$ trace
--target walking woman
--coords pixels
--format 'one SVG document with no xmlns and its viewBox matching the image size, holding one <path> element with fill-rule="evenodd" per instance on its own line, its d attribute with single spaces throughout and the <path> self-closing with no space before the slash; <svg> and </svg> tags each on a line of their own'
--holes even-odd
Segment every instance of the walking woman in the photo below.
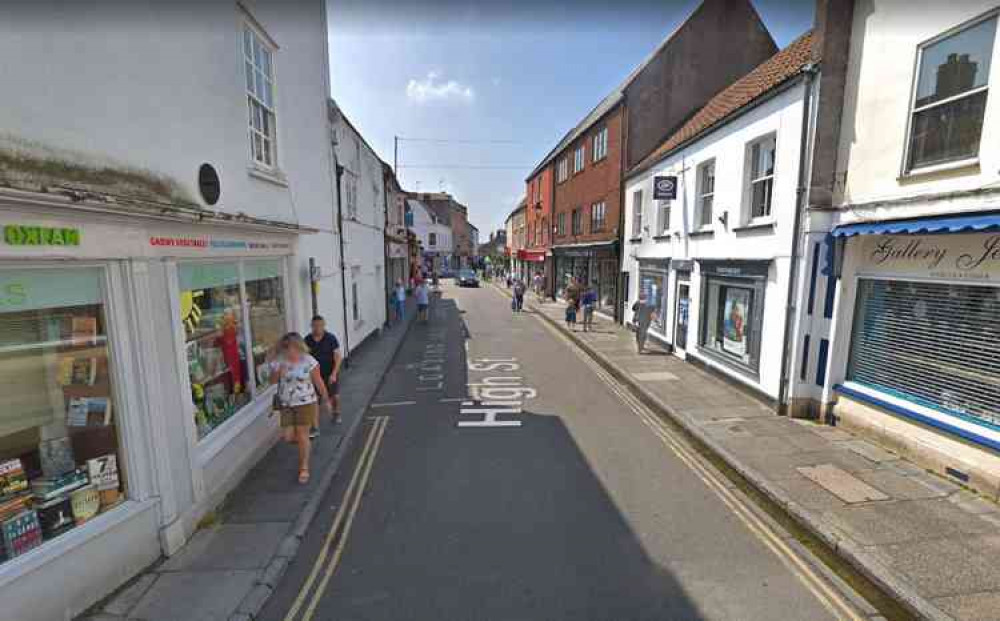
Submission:
<svg viewBox="0 0 1000 621">
<path fill-rule="evenodd" d="M 269 365 L 269 379 L 271 384 L 278 384 L 278 399 L 281 409 L 281 424 L 286 442 L 298 443 L 299 461 L 299 483 L 304 484 L 310 480 L 309 464 L 311 447 L 310 428 L 318 425 L 319 403 L 329 408 L 329 395 L 321 374 L 319 364 L 308 352 L 308 347 L 298 333 L 288 333 L 280 339 L 277 349 L 277 358 Z"/>
</svg>

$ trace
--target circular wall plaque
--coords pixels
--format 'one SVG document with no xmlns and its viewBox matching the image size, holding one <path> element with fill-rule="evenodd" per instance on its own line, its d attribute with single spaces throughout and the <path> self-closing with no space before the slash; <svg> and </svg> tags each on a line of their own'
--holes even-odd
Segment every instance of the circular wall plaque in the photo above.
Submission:
<svg viewBox="0 0 1000 621">
<path fill-rule="evenodd" d="M 198 179 L 199 190 L 204 201 L 209 205 L 215 205 L 219 199 L 221 190 L 219 177 L 214 167 L 207 163 L 203 163 L 199 168 Z"/>
</svg>

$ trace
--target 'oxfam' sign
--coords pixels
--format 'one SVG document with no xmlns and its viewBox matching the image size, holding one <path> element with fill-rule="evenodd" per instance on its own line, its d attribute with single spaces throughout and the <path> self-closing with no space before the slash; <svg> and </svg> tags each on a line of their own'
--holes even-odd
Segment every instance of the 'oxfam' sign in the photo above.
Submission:
<svg viewBox="0 0 1000 621">
<path fill-rule="evenodd" d="M 80 233 L 78 229 L 68 228 L 55 228 L 35 226 L 15 225 L 6 225 L 3 230 L 5 242 L 10 245 L 25 246 L 80 246 Z"/>
</svg>

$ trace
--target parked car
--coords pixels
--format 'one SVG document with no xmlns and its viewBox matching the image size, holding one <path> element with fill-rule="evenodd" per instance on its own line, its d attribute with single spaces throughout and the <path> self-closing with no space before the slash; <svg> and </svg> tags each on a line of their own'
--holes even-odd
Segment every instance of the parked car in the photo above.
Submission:
<svg viewBox="0 0 1000 621">
<path fill-rule="evenodd" d="M 471 270 L 460 270 L 455 279 L 456 284 L 460 287 L 479 287 L 479 279 L 476 273 Z"/>
</svg>

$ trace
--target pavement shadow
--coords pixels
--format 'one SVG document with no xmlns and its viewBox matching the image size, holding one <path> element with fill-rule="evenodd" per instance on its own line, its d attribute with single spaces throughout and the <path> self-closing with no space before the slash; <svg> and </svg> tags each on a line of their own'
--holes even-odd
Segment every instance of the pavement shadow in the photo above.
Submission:
<svg viewBox="0 0 1000 621">
<path fill-rule="evenodd" d="M 372 483 L 331 595 L 323 601 L 325 618 L 365 619 L 598 620 L 700 621 L 705 618 L 674 575 L 651 557 L 559 416 L 528 411 L 497 417 L 501 420 L 520 420 L 521 427 L 458 427 L 458 421 L 475 421 L 478 415 L 461 413 L 459 403 L 428 405 L 393 415 Z M 481 381 L 481 374 L 469 375 L 465 347 L 453 346 L 471 334 L 454 300 L 440 299 L 426 330 L 415 329 L 400 367 L 412 365 L 426 348 L 423 340 L 444 328 L 453 345 L 448 348 L 448 394 L 464 394 L 468 383 Z"/>
</svg>

